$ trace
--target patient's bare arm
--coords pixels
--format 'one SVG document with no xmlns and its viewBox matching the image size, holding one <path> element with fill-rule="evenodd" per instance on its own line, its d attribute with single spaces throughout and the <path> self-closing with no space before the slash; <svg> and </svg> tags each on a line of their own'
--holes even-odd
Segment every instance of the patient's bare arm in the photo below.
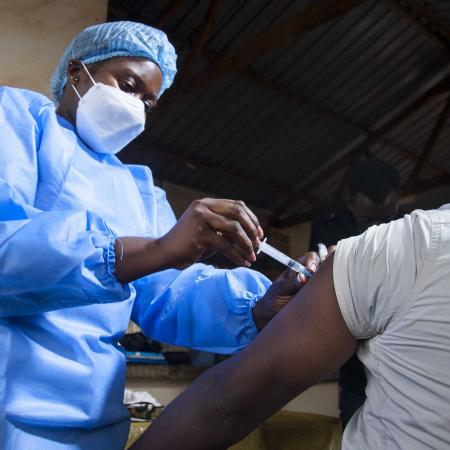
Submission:
<svg viewBox="0 0 450 450">
<path fill-rule="evenodd" d="M 250 346 L 237 355 L 208 371 L 173 402 L 155 422 L 133 449 L 170 450 L 182 450 L 219 449 L 226 448 L 242 438 L 294 397 L 342 365 L 355 351 L 357 343 L 345 324 L 337 302 L 333 281 L 333 257 L 330 257 L 307 284 L 275 318 L 267 325 Z"/>
</svg>

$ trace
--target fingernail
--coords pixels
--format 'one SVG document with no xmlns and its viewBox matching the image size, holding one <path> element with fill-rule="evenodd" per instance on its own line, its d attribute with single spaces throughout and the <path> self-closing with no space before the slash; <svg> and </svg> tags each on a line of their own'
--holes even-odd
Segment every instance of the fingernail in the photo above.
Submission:
<svg viewBox="0 0 450 450">
<path fill-rule="evenodd" d="M 251 267 L 251 263 L 247 260 L 245 260 L 244 263 L 246 267 Z"/>
<path fill-rule="evenodd" d="M 253 262 L 256 261 L 256 257 L 255 253 L 252 253 L 251 257 L 251 261 Z"/>
<path fill-rule="evenodd" d="M 256 246 L 259 248 L 261 244 L 261 241 L 259 237 L 256 237 Z"/>
<path fill-rule="evenodd" d="M 317 270 L 317 265 L 316 263 L 312 263 L 309 268 L 311 272 L 315 273 Z"/>
</svg>

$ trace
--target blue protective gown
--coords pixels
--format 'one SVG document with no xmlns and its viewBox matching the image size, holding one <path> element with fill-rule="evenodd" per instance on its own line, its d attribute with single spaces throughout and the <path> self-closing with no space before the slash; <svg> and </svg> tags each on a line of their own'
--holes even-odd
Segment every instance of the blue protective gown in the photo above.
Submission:
<svg viewBox="0 0 450 450">
<path fill-rule="evenodd" d="M 231 353 L 245 346 L 257 333 L 250 310 L 267 288 L 270 281 L 256 272 L 242 268 L 228 271 L 197 263 L 184 271 L 166 270 L 143 278 L 127 285 L 120 284 L 115 277 L 114 240 L 117 235 L 158 237 L 168 231 L 175 223 L 175 217 L 162 190 L 154 186 L 150 169 L 142 166 L 125 166 L 115 156 L 93 153 L 77 136 L 74 126 L 56 114 L 53 103 L 39 94 L 19 89 L 0 88 L 0 399 L 0 448 L 18 450 L 93 449 L 122 449 L 126 442 L 129 425 L 128 414 L 122 404 L 125 375 L 125 356 L 116 343 L 126 330 L 130 316 L 146 334 L 160 341 L 211 351 Z"/>
</svg>

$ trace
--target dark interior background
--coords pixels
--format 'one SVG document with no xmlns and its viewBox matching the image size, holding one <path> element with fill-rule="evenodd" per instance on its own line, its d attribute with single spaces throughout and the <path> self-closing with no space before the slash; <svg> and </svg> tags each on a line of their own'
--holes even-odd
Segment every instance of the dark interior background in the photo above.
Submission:
<svg viewBox="0 0 450 450">
<path fill-rule="evenodd" d="M 109 0 L 108 20 L 135 20 L 163 29 L 178 51 L 178 73 L 173 87 L 164 94 L 145 134 L 120 154 L 125 162 L 149 165 L 159 183 L 169 182 L 221 197 L 242 199 L 251 206 L 265 211 L 267 222 L 273 227 L 283 227 L 305 222 L 341 208 L 343 204 L 342 182 L 348 162 L 371 155 L 390 161 L 400 171 L 402 186 L 402 209 L 406 212 L 417 207 L 430 208 L 448 202 L 450 197 L 450 130 L 448 125 L 450 80 L 449 64 L 450 34 L 450 2 L 409 0 L 343 0 L 338 2 L 330 0 L 153 0 Z"/>
</svg>

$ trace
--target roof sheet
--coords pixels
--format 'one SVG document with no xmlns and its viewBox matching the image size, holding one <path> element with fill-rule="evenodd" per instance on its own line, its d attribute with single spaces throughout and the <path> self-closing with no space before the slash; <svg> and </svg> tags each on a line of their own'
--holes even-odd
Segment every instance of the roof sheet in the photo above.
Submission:
<svg viewBox="0 0 450 450">
<path fill-rule="evenodd" d="M 122 153 L 123 160 L 150 165 L 157 179 L 184 185 L 222 197 L 241 198 L 249 204 L 273 211 L 286 199 L 294 199 L 282 214 L 293 215 L 317 209 L 317 205 L 329 205 L 336 201 L 345 171 L 345 164 L 330 172 L 331 165 L 379 130 L 387 120 L 416 99 L 425 89 L 445 76 L 449 68 L 448 51 L 439 46 L 418 26 L 388 2 L 367 0 L 347 12 L 300 36 L 291 43 L 276 45 L 255 60 L 250 53 L 241 70 L 209 77 L 211 59 L 231 54 L 252 38 L 265 33 L 315 3 L 307 0 L 249 1 L 222 2 L 201 54 L 193 60 L 188 59 L 199 38 L 211 4 L 207 1 L 183 1 L 130 2 L 111 0 L 110 19 L 132 19 L 163 27 L 179 51 L 179 80 L 161 101 L 160 109 L 155 112 L 145 135 Z M 372 153 L 393 163 L 399 170 L 402 181 L 406 184 L 442 108 L 446 97 L 441 94 L 371 145 Z M 446 126 L 422 172 L 423 179 L 450 173 L 449 143 L 450 132 Z M 434 12 L 450 24 L 450 6 L 447 1 L 433 1 L 432 6 Z M 207 74 L 203 87 L 187 94 L 183 91 L 189 88 L 188 68 L 192 81 Z"/>
</svg>

